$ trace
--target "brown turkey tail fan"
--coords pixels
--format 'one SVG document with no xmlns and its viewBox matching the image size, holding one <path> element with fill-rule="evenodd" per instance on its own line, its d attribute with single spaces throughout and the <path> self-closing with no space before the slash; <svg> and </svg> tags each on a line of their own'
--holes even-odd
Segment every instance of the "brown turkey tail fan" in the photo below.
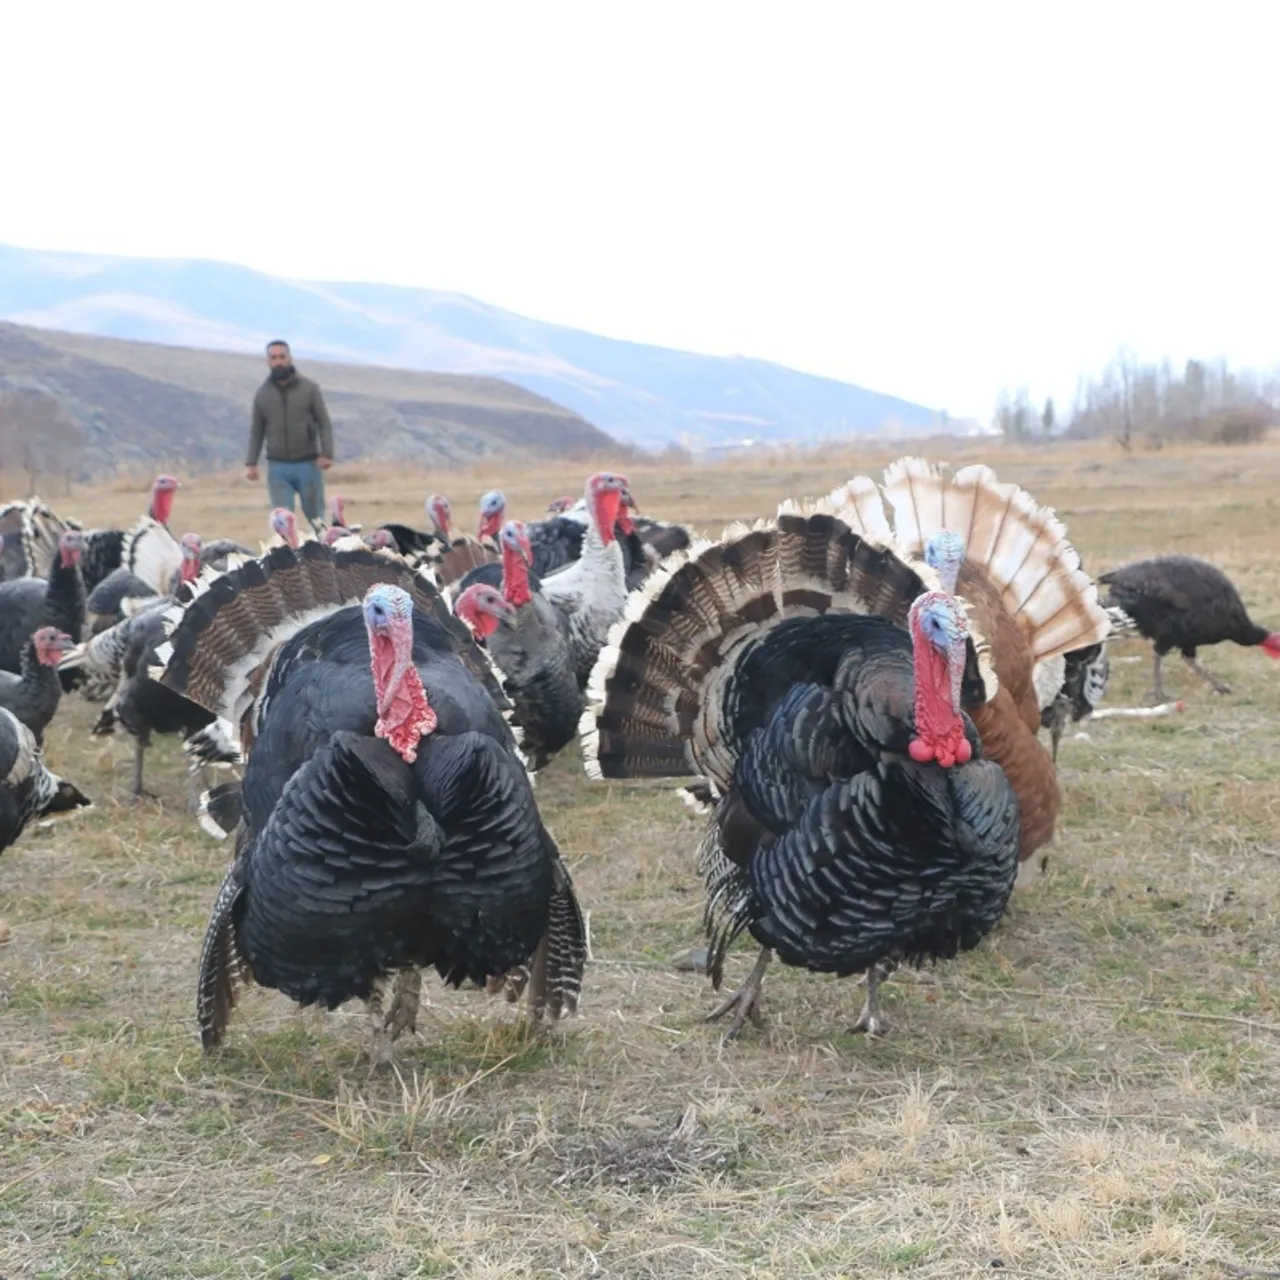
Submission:
<svg viewBox="0 0 1280 1280">
<path fill-rule="evenodd" d="M 586 771 L 595 778 L 703 776 L 723 791 L 732 779 L 736 750 L 721 716 L 726 684 L 746 646 L 787 618 L 837 612 L 881 615 L 905 627 L 910 604 L 921 592 L 938 587 L 937 577 L 928 566 L 907 564 L 891 550 L 855 532 L 846 522 L 820 508 L 806 513 L 785 503 L 775 520 L 728 528 L 719 543 L 696 542 L 687 554 L 671 558 L 629 599 L 625 615 L 614 627 L 592 673 L 580 728 Z M 980 673 L 989 690 L 996 687 L 980 636 L 974 634 Z"/>
<path fill-rule="evenodd" d="M 447 549 L 441 550 L 438 545 L 433 545 L 425 554 L 424 560 L 431 568 L 440 587 L 445 588 L 458 582 L 475 567 L 500 560 L 500 554 L 467 534 L 452 539 Z"/>
<path fill-rule="evenodd" d="M 295 549 L 282 545 L 223 574 L 206 571 L 194 585 L 189 598 L 170 607 L 165 614 L 166 641 L 156 652 L 162 665 L 152 676 L 241 730 L 242 746 L 248 748 L 243 719 L 256 698 L 274 650 L 299 630 L 347 605 L 360 603 L 369 587 L 379 582 L 400 586 L 410 594 L 416 608 L 439 623 L 454 638 L 459 655 L 503 709 L 510 707 L 491 664 L 462 621 L 455 619 L 426 573 L 416 572 L 401 560 L 366 549 L 336 550 L 312 540 Z"/>
<path fill-rule="evenodd" d="M 1106 640 L 1112 626 L 1091 578 L 1080 568 L 1080 561 L 1054 511 L 1037 503 L 1026 491 L 1013 484 L 999 482 L 994 471 L 980 464 L 955 471 L 907 456 L 887 467 L 882 489 L 892 511 L 895 544 L 908 555 L 920 557 L 930 536 L 944 529 L 958 534 L 965 540 L 965 565 L 959 583 L 960 593 L 976 604 L 973 588 L 980 579 L 984 594 L 992 594 L 1020 629 L 1036 663 Z"/>
</svg>

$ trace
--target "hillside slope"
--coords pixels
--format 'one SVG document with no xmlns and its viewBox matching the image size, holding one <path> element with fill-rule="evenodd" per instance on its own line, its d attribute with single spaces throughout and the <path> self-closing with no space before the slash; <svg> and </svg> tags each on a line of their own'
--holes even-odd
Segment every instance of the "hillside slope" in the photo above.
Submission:
<svg viewBox="0 0 1280 1280">
<path fill-rule="evenodd" d="M 835 380 L 813 376 L 760 360 L 699 355 L 610 338 L 530 319 L 460 294 L 377 284 L 327 283 L 285 280 L 234 265 L 194 260 L 148 260 L 46 252 L 0 246 L 0 318 L 31 325 L 139 340 L 257 352 L 268 338 L 287 336 L 300 356 L 502 377 L 570 408 L 621 440 L 649 446 L 675 441 L 705 448 L 743 440 L 803 440 L 860 434 L 908 434 L 935 431 L 939 415 L 927 407 Z"/>
<path fill-rule="evenodd" d="M 241 462 L 247 441 L 250 400 L 266 373 L 263 357 L 102 338 L 0 323 L 0 386 L 38 387 L 58 396 L 87 434 L 87 450 L 79 473 L 86 477 L 123 466 L 179 460 L 190 469 L 213 469 Z M 434 374 L 300 360 L 299 367 L 322 384 L 334 423 L 339 457 L 409 458 L 431 465 L 453 465 L 496 453 L 534 458 L 575 457 L 616 448 L 615 442 L 576 414 L 512 384 L 491 378 Z"/>
</svg>

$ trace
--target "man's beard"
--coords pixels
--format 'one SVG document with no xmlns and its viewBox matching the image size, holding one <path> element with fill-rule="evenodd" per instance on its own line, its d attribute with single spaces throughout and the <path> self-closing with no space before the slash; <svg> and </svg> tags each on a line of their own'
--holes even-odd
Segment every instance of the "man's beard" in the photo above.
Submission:
<svg viewBox="0 0 1280 1280">
<path fill-rule="evenodd" d="M 270 376 L 273 381 L 277 383 L 283 383 L 288 381 L 293 378 L 296 373 L 296 368 L 292 363 L 282 366 L 273 366 L 270 371 Z"/>
</svg>

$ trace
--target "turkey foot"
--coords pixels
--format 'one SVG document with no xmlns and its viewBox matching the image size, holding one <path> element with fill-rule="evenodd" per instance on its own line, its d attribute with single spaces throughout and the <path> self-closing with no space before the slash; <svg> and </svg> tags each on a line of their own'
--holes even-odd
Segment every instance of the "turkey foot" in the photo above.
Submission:
<svg viewBox="0 0 1280 1280">
<path fill-rule="evenodd" d="M 762 1028 L 764 1024 L 759 1005 L 764 974 L 772 958 L 772 951 L 768 948 L 762 948 L 756 963 L 746 980 L 733 994 L 706 1017 L 707 1022 L 718 1020 L 732 1010 L 734 1014 L 731 1024 L 722 1038 L 722 1043 L 737 1037 L 748 1017 L 757 1028 Z"/>
<path fill-rule="evenodd" d="M 850 1033 L 864 1033 L 870 1036 L 885 1036 L 891 1028 L 881 1011 L 879 996 L 879 987 L 890 975 L 897 966 L 893 961 L 883 961 L 875 964 L 867 970 L 863 980 L 867 989 L 866 999 L 862 1010 L 857 1020 L 850 1029 Z"/>
<path fill-rule="evenodd" d="M 394 986 L 391 1007 L 386 1019 L 390 1040 L 394 1041 L 407 1032 L 416 1032 L 416 1021 L 420 1006 L 422 975 L 418 969 L 405 969 L 398 974 Z"/>
<path fill-rule="evenodd" d="M 1195 673 L 1208 683 L 1215 692 L 1221 695 L 1225 695 L 1231 692 L 1231 687 L 1219 680 L 1205 667 L 1201 664 L 1197 658 L 1184 655 L 1185 660 Z"/>
</svg>

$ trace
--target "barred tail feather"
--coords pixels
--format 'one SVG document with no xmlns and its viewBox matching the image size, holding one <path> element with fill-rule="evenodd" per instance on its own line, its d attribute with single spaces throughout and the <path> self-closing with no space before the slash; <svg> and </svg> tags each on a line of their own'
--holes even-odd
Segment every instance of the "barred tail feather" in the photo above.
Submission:
<svg viewBox="0 0 1280 1280">
<path fill-rule="evenodd" d="M 242 888 L 238 867 L 233 866 L 223 881 L 213 907 L 202 951 L 197 982 L 197 1018 L 204 1050 L 210 1051 L 222 1043 L 230 1013 L 236 1002 L 239 987 L 251 982 L 251 975 L 236 945 L 232 912 Z"/>
<path fill-rule="evenodd" d="M 696 542 L 687 554 L 671 558 L 628 601 L 623 618 L 615 625 L 593 671 L 580 729 L 586 770 L 593 777 L 703 777 L 724 791 L 731 781 L 737 753 L 722 718 L 726 685 L 746 647 L 788 617 L 817 615 L 832 611 L 881 615 L 904 626 L 912 600 L 938 583 L 928 566 L 908 564 L 894 552 L 854 532 L 842 519 L 818 509 L 807 514 L 787 505 L 774 520 L 730 527 L 719 543 Z M 974 635 L 980 667 L 990 692 L 996 687 L 982 638 Z"/>
<path fill-rule="evenodd" d="M 306 541 L 296 550 L 283 545 L 226 573 L 205 572 L 193 585 L 188 599 L 170 605 L 165 614 L 166 641 L 156 651 L 162 666 L 151 673 L 165 686 L 189 698 L 232 725 L 240 725 L 262 679 L 260 668 L 278 646 L 305 626 L 363 598 L 370 585 L 387 582 L 406 589 L 418 609 L 430 615 L 457 639 L 458 653 L 501 705 L 507 701 L 488 661 L 462 622 L 453 618 L 438 591 L 427 578 L 396 559 L 365 548 L 337 551 L 315 541 Z"/>
</svg>

